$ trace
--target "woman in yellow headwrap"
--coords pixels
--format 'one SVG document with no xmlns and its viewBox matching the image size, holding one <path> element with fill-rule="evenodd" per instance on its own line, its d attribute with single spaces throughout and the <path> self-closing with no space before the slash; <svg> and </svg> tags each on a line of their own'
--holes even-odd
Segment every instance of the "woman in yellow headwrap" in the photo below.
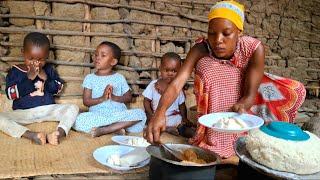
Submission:
<svg viewBox="0 0 320 180">
<path fill-rule="evenodd" d="M 264 73 L 265 53 L 265 49 L 259 40 L 246 36 L 242 36 L 244 19 L 244 7 L 239 3 L 232 1 L 222 1 L 213 6 L 208 15 L 209 24 L 208 31 L 208 39 L 199 39 L 196 44 L 188 53 L 184 63 L 173 82 L 170 84 L 161 98 L 159 105 L 144 134 L 145 138 L 151 143 L 155 143 L 159 142 L 160 133 L 165 130 L 165 113 L 179 93 L 195 68 L 195 76 L 194 81 L 197 104 L 198 117 L 207 114 L 217 112 L 225 112 L 232 111 L 242 113 L 246 112 L 260 116 L 264 119 L 266 123 L 273 121 L 285 121 L 293 123 L 295 116 L 305 97 L 305 90 L 303 85 L 296 81 Z M 197 132 L 194 138 L 190 139 L 189 143 L 214 151 L 224 158 L 228 158 L 234 155 L 233 143 L 239 135 L 217 132 L 198 124 Z"/>
</svg>

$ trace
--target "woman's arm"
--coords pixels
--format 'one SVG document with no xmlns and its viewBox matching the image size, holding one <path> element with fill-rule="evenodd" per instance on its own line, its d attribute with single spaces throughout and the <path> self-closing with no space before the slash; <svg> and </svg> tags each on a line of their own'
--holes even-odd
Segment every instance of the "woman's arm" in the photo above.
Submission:
<svg viewBox="0 0 320 180">
<path fill-rule="evenodd" d="M 147 125 L 153 116 L 153 112 L 151 106 L 151 100 L 145 97 L 144 100 L 144 107 L 147 118 L 147 123 L 146 121 Z"/>
<path fill-rule="evenodd" d="M 105 92 L 104 95 L 98 98 L 92 98 L 92 90 L 87 88 L 84 88 L 83 97 L 83 104 L 88 107 L 96 105 L 101 103 L 107 100 L 108 99 L 105 95 Z"/>
<path fill-rule="evenodd" d="M 171 105 L 175 100 L 185 84 L 190 76 L 194 68 L 197 61 L 203 57 L 208 54 L 206 48 L 203 43 L 194 45 L 188 53 L 185 61 L 174 79 L 167 88 L 161 98 L 158 106 L 153 117 L 148 125 L 146 130 L 144 133 L 144 137 L 151 143 L 159 143 L 160 137 L 160 133 L 165 130 L 166 126 L 165 119 L 165 112 Z"/>
<path fill-rule="evenodd" d="M 248 67 L 246 73 L 245 79 L 244 92 L 243 96 L 238 103 L 233 106 L 232 110 L 236 112 L 243 113 L 251 108 L 254 103 L 256 94 L 259 86 L 263 77 L 264 72 L 265 56 L 265 50 L 264 45 L 260 44 L 255 51 L 252 56 L 248 64 Z"/>
<path fill-rule="evenodd" d="M 132 100 L 132 95 L 130 90 L 126 92 L 123 96 L 116 96 L 112 94 L 112 89 L 111 91 L 111 100 L 121 103 L 130 103 Z"/>
</svg>

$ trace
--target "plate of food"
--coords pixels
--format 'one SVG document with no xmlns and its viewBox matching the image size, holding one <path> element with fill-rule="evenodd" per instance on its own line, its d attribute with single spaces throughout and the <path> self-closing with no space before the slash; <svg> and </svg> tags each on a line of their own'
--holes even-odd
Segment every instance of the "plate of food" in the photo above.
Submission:
<svg viewBox="0 0 320 180">
<path fill-rule="evenodd" d="M 150 156 L 146 150 L 136 149 L 133 147 L 117 145 L 111 145 L 109 146 L 104 146 L 97 149 L 93 152 L 93 156 L 95 160 L 104 165 L 116 170 L 120 170 L 125 171 L 143 167 L 144 166 L 148 164 L 150 160 Z"/>
<path fill-rule="evenodd" d="M 220 113 L 215 113 L 204 115 L 199 118 L 199 123 L 203 125 L 216 131 L 235 134 L 245 132 L 254 129 L 258 128 L 264 124 L 264 120 L 261 118 L 257 116 L 248 114 L 241 114 L 233 112 L 218 112 Z"/>
<path fill-rule="evenodd" d="M 114 136 L 112 137 L 112 141 L 113 141 L 122 145 L 134 147 L 142 147 L 144 148 L 150 145 L 151 144 L 147 142 L 144 138 L 136 136 Z"/>
</svg>

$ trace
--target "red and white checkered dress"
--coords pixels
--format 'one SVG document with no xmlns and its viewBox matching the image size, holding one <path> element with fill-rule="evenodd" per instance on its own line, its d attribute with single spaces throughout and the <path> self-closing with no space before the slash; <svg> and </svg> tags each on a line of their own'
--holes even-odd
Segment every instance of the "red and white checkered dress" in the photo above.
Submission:
<svg viewBox="0 0 320 180">
<path fill-rule="evenodd" d="M 232 59 L 223 61 L 210 56 L 204 57 L 197 62 L 195 70 L 195 92 L 198 104 L 198 117 L 207 114 L 215 112 L 226 112 L 231 111 L 231 107 L 240 100 L 243 89 L 242 86 L 246 69 L 250 58 L 260 43 L 258 40 L 250 37 L 241 37 L 238 41 L 236 51 Z M 212 129 L 206 128 L 204 134 L 197 134 L 195 138 L 191 140 L 192 144 L 196 144 L 201 147 L 214 151 L 223 157 L 228 157 L 234 154 L 233 143 L 238 137 L 238 135 L 228 134 L 213 131 Z"/>
<path fill-rule="evenodd" d="M 231 60 L 222 60 L 209 56 L 203 58 L 198 61 L 195 68 L 195 77 L 194 81 L 195 87 L 195 94 L 197 98 L 197 107 L 198 117 L 207 114 L 217 112 L 226 112 L 231 111 L 231 107 L 239 101 L 243 94 L 244 80 L 249 60 L 260 43 L 258 40 L 251 37 L 240 37 L 238 40 L 235 54 Z M 285 121 L 293 123 L 297 110 L 303 102 L 305 95 L 305 89 L 301 83 L 289 79 L 276 76 L 265 73 L 261 84 L 257 93 L 256 101 L 252 109 L 250 109 L 249 113 L 261 116 L 266 122 L 275 121 Z M 188 141 L 189 143 L 216 152 L 223 158 L 227 158 L 235 154 L 234 149 L 234 141 L 238 138 L 239 134 L 229 134 L 217 132 L 198 124 L 196 136 Z"/>
</svg>

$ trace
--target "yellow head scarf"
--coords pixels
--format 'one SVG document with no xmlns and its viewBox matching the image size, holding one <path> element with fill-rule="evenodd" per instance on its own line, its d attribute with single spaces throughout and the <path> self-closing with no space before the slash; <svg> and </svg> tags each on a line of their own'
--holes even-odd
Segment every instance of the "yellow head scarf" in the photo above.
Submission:
<svg viewBox="0 0 320 180">
<path fill-rule="evenodd" d="M 217 3 L 213 6 L 212 6 L 208 15 L 208 20 L 210 21 L 211 19 L 218 18 L 224 18 L 229 20 L 234 23 L 237 27 L 238 29 L 243 31 L 244 17 L 244 6 L 236 2 L 231 0 L 232 1 L 222 1 Z"/>
</svg>

